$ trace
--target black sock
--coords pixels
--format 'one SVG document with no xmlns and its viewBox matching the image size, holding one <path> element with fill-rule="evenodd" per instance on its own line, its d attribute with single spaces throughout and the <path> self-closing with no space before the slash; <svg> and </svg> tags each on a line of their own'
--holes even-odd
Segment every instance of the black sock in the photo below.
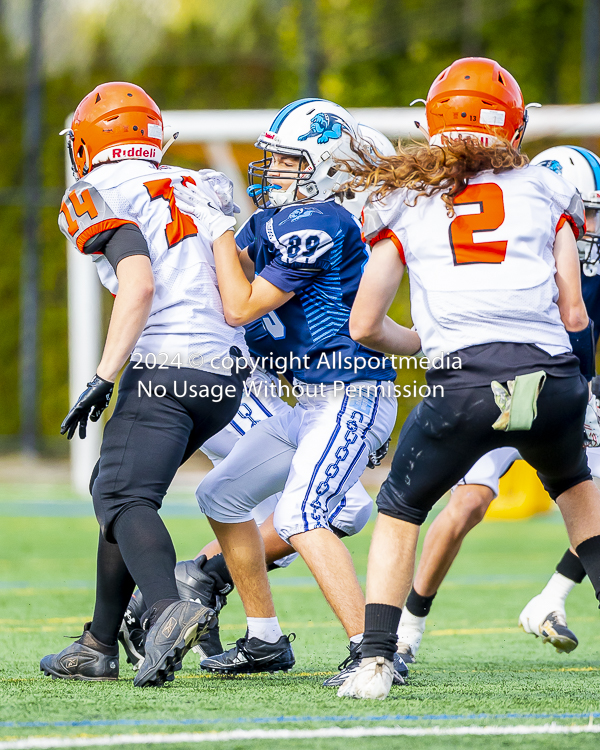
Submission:
<svg viewBox="0 0 600 750">
<path fill-rule="evenodd" d="M 557 572 L 576 583 L 581 583 L 587 574 L 578 556 L 574 554 L 569 548 L 567 550 L 556 567 L 556 572 Z"/>
<path fill-rule="evenodd" d="M 107 542 L 100 533 L 98 549 L 97 566 L 96 600 L 93 619 L 89 630 L 96 640 L 109 647 L 114 646 L 117 642 L 118 632 L 135 584 L 121 555 L 118 545 Z"/>
<path fill-rule="evenodd" d="M 405 607 L 412 615 L 419 617 L 425 617 L 429 615 L 432 604 L 436 594 L 429 596 L 422 596 L 416 592 L 413 585 L 407 599 Z"/>
<path fill-rule="evenodd" d="M 595 536 L 577 545 L 576 551 L 587 574 L 594 588 L 596 598 L 600 601 L 600 536 Z"/>
<path fill-rule="evenodd" d="M 202 567 L 203 572 L 211 576 L 214 580 L 219 594 L 226 595 L 230 593 L 235 587 L 222 552 L 208 559 Z"/>
<path fill-rule="evenodd" d="M 365 611 L 365 630 L 361 648 L 362 656 L 365 658 L 383 655 L 388 661 L 393 661 L 397 645 L 397 631 L 400 620 L 401 612 L 400 608 L 384 604 L 367 604 Z"/>
<path fill-rule="evenodd" d="M 127 567 L 141 592 L 148 611 L 161 599 L 179 600 L 179 596 L 175 576 L 176 554 L 169 534 L 157 511 L 149 506 L 137 505 L 128 508 L 118 517 L 113 527 L 113 533 Z"/>
</svg>

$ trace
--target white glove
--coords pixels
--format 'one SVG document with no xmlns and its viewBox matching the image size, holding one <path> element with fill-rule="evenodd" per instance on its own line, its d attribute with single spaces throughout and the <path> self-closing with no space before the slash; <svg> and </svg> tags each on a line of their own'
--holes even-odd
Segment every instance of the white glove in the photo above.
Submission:
<svg viewBox="0 0 600 750">
<path fill-rule="evenodd" d="M 198 170 L 199 182 L 206 182 L 219 199 L 220 204 L 219 208 L 225 215 L 230 216 L 240 212 L 240 208 L 233 200 L 233 182 L 224 174 L 211 169 Z M 174 187 L 174 194 L 178 207 L 185 213 L 191 214 L 197 218 L 202 218 L 206 207 L 206 195 L 195 185 L 191 183 L 184 184 L 176 183 Z"/>
<path fill-rule="evenodd" d="M 584 426 L 584 447 L 596 447 L 600 446 L 600 425 L 598 420 L 597 405 L 597 401 L 595 395 L 591 393 L 586 410 Z"/>
</svg>

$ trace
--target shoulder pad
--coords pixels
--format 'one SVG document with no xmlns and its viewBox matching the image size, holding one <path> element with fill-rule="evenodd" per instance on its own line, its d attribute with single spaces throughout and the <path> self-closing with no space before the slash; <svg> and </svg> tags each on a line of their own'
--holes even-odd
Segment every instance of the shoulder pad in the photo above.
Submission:
<svg viewBox="0 0 600 750">
<path fill-rule="evenodd" d="M 278 233 L 286 233 L 292 231 L 296 228 L 316 228 L 325 230 L 334 235 L 340 224 L 340 217 L 339 206 L 333 202 L 308 203 L 304 205 L 286 207 L 275 214 L 272 218 L 273 225 Z"/>
<path fill-rule="evenodd" d="M 364 241 L 368 241 L 379 234 L 385 227 L 385 225 L 377 209 L 369 199 L 364 207 L 361 215 L 362 231 L 362 236 Z"/>
<path fill-rule="evenodd" d="M 81 252 L 83 252 L 85 243 L 94 236 L 109 229 L 115 229 L 125 224 L 132 224 L 136 222 L 118 218 L 106 203 L 96 188 L 90 184 L 81 180 L 67 190 L 61 204 L 58 223 L 61 231 L 77 248 Z"/>
<path fill-rule="evenodd" d="M 576 239 L 581 239 L 585 232 L 585 210 L 582 198 L 578 190 L 576 190 L 572 198 L 570 203 L 565 212 L 568 218 L 569 222 L 573 228 Z"/>
</svg>

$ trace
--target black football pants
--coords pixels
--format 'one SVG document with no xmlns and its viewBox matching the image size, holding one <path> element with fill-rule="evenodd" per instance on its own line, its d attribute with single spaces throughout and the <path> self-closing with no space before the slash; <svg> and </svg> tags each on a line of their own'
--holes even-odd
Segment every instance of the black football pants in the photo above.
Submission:
<svg viewBox="0 0 600 750">
<path fill-rule="evenodd" d="M 447 390 L 443 396 L 427 397 L 411 412 L 402 429 L 389 476 L 382 486 L 376 502 L 380 512 L 417 525 L 423 523 L 434 504 L 461 479 L 479 458 L 495 448 L 510 446 L 517 448 L 523 458 L 535 468 L 545 488 L 554 499 L 568 489 L 591 477 L 585 451 L 582 446 L 584 417 L 588 398 L 588 388 L 583 376 L 562 378 L 548 376 L 537 401 L 538 412 L 530 430 L 505 432 L 492 429 L 492 425 L 500 415 L 490 386 Z"/>
</svg>

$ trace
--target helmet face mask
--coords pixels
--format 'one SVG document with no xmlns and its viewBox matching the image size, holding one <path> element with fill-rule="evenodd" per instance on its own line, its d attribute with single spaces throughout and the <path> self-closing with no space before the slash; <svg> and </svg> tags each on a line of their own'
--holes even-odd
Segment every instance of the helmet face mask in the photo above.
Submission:
<svg viewBox="0 0 600 750">
<path fill-rule="evenodd" d="M 264 209 L 268 206 L 279 206 L 291 203 L 305 202 L 312 199 L 312 195 L 318 191 L 312 180 L 315 168 L 309 153 L 303 149 L 289 149 L 273 151 L 266 148 L 259 140 L 255 146 L 263 149 L 263 158 L 250 163 L 248 169 L 248 176 L 249 186 L 247 192 L 257 206 Z M 273 157 L 274 153 L 284 158 L 291 157 L 298 160 L 298 169 L 293 169 L 287 166 L 280 167 L 273 164 Z M 278 185 L 278 180 L 291 183 L 286 186 Z"/>
<path fill-rule="evenodd" d="M 600 202 L 593 202 L 584 200 L 584 204 L 586 217 L 586 231 L 583 237 L 577 241 L 577 245 L 579 253 L 580 261 L 583 267 L 583 273 L 587 276 L 591 277 L 596 275 L 600 270 Z"/>
</svg>

